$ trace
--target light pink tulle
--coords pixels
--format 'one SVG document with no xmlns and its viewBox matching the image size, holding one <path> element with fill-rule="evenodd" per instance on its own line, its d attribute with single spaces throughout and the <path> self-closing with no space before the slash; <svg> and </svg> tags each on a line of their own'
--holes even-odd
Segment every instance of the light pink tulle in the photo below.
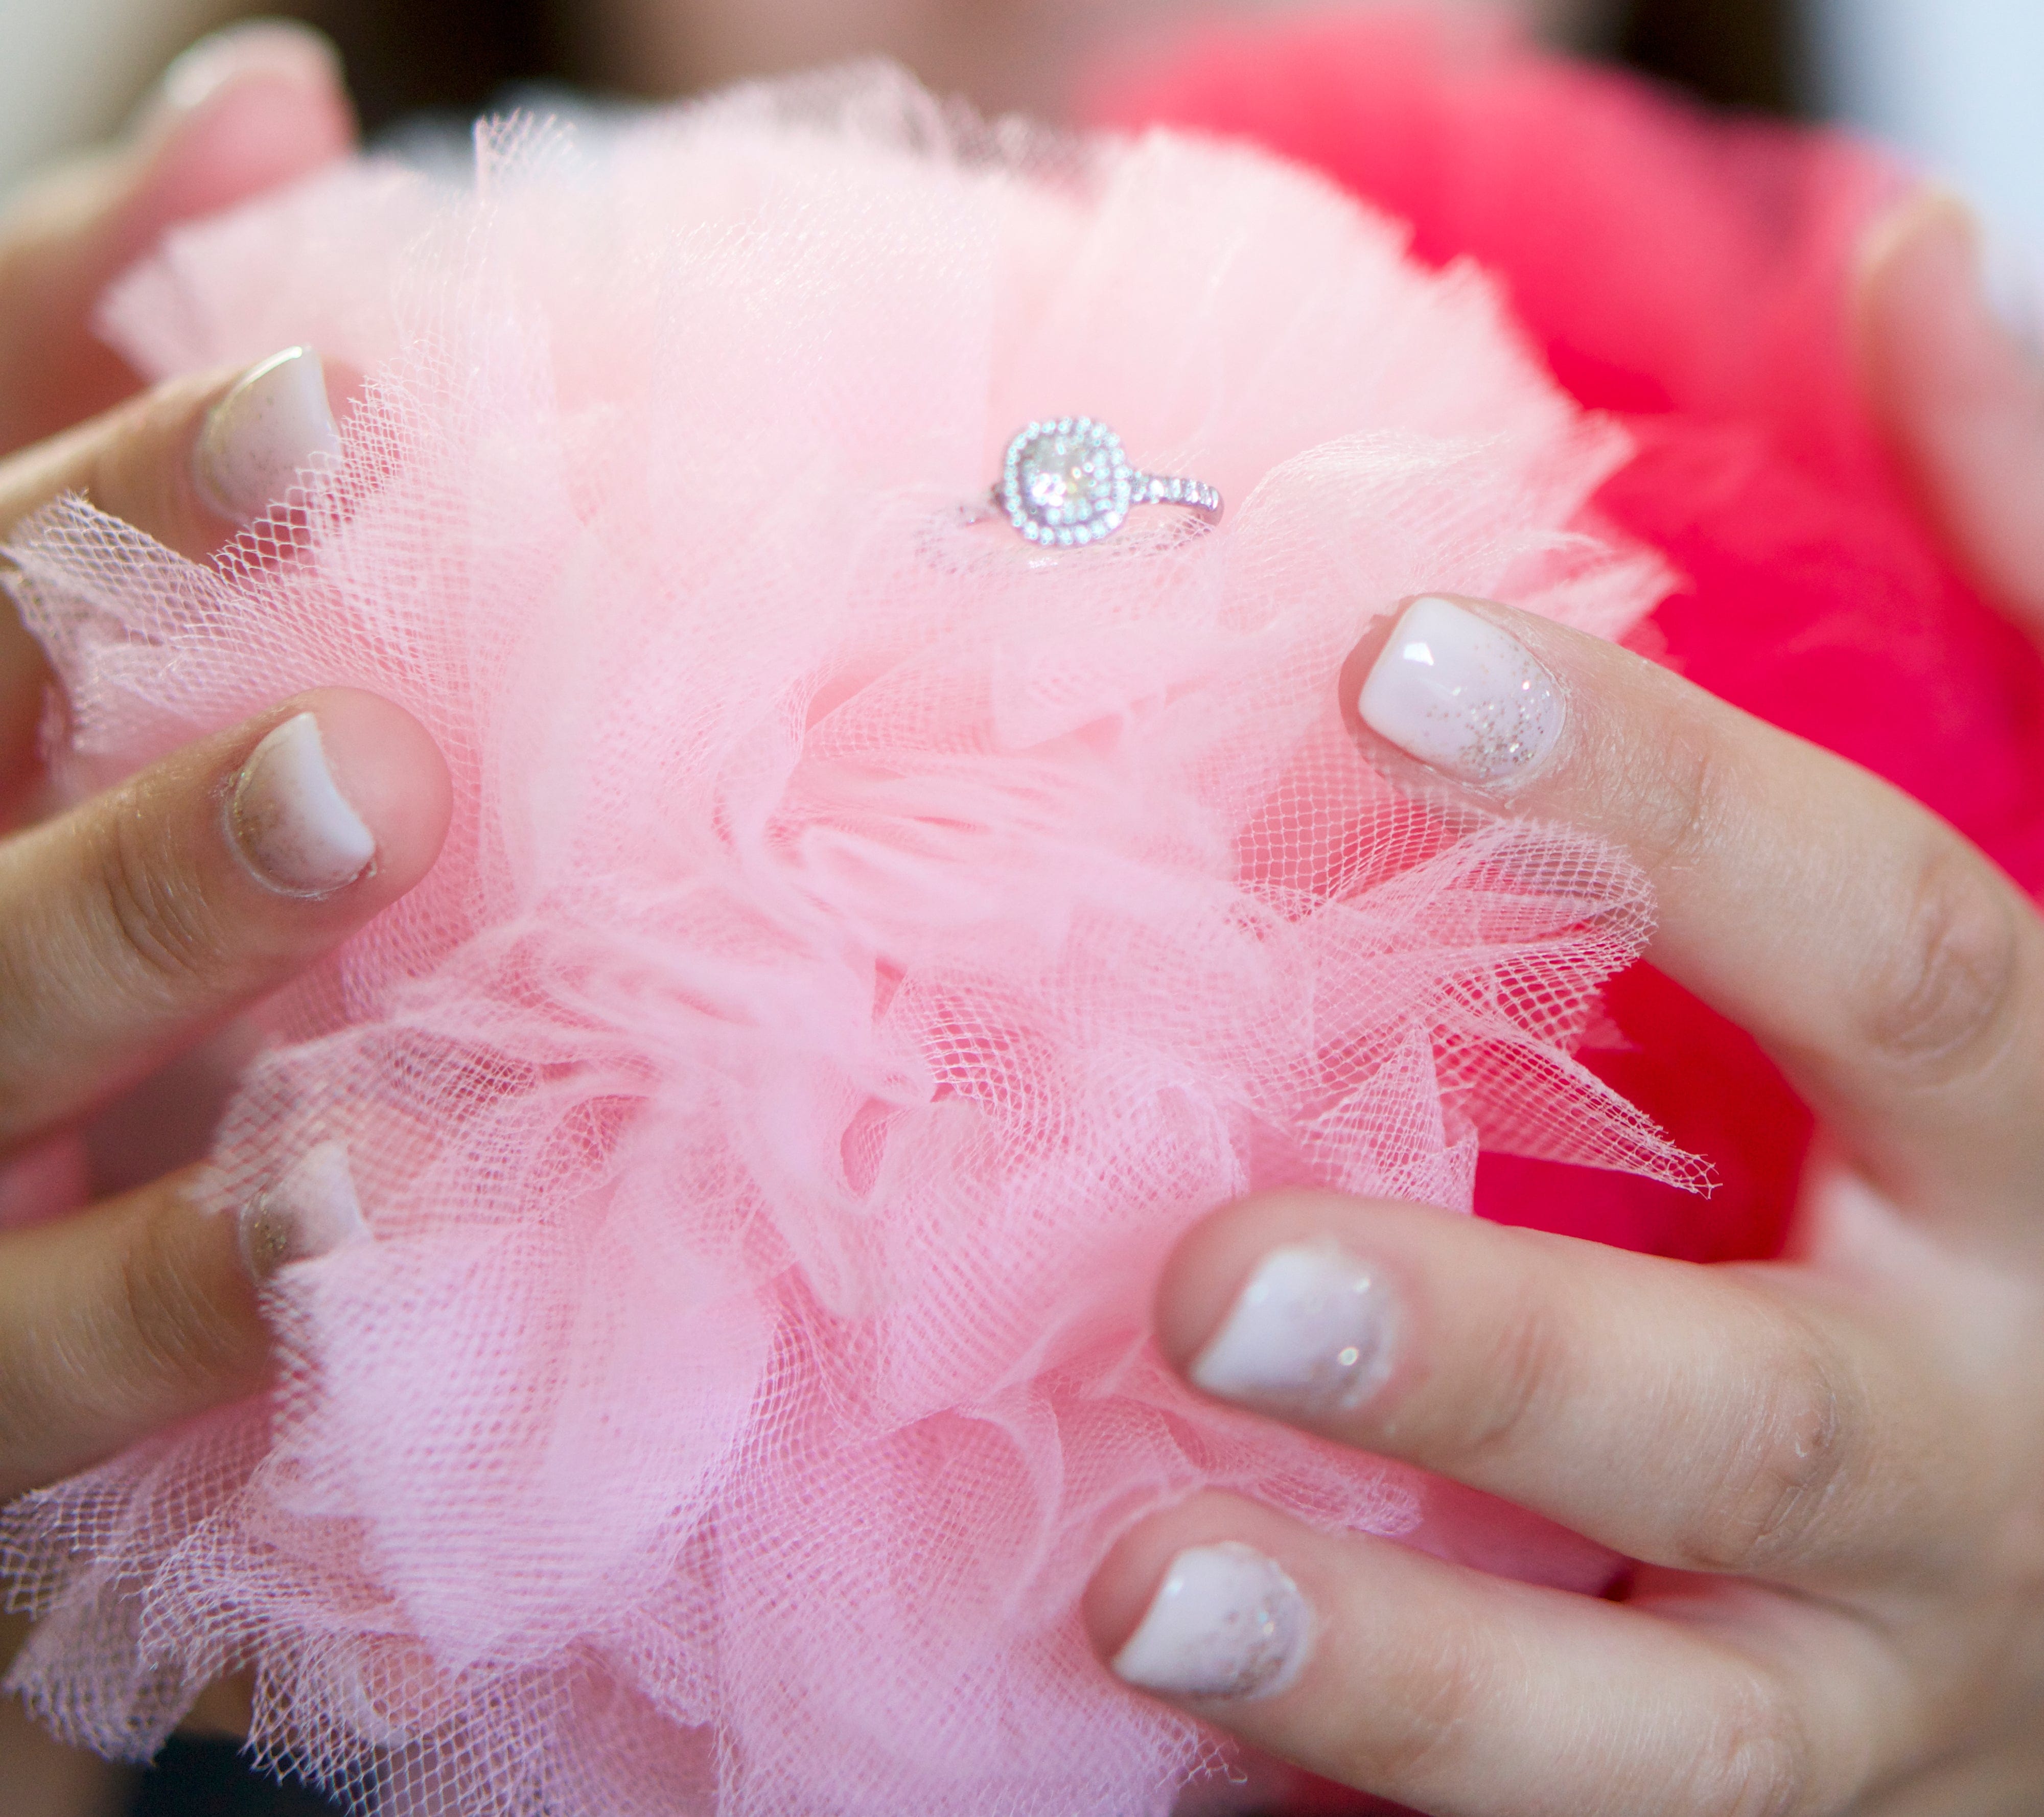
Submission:
<svg viewBox="0 0 2044 1817">
<path fill-rule="evenodd" d="M 1496 595 L 1616 634 L 1658 596 L 1658 562 L 1600 542 L 1585 503 L 1626 443 L 1561 396 L 1521 348 L 1482 275 L 1407 263 L 1402 231 L 1296 170 L 1181 136 L 1074 144 L 980 125 L 875 71 L 589 130 L 490 129 L 473 185 L 371 160 L 179 237 L 111 302 L 121 343 L 158 373 L 310 343 L 369 376 L 340 463 L 209 571 L 71 501 L 45 514 L 16 548 L 18 594 L 66 686 L 74 763 L 104 777 L 314 684 L 360 685 L 404 703 L 448 753 L 459 802 L 448 853 L 427 882 L 281 1001 L 217 1142 L 217 1200 L 231 1208 L 320 1143 L 344 1144 L 371 1237 L 286 1273 L 274 1297 L 286 1361 L 276 1393 L 158 1439 L 10 1511 L 5 1553 L 44 1620 L 14 1681 L 67 1736 L 145 1755 L 212 1676 L 257 1669 L 256 1743 L 392 1817 L 721 1812 L 730 1817 L 1140 1817 L 1217 1757 L 1195 1725 L 1120 1689 L 1090 1658 L 1074 1611 L 1085 1575 L 1131 1519 L 1201 1485 L 1229 1485 L 1325 1527 L 1368 1528 L 1568 1579 L 1596 1563 L 1492 1515 L 1437 1528 L 1420 1479 L 1194 1401 L 1147 1346 L 1147 1295 L 1174 1235 L 1245 1189 L 1301 1181 L 1466 1208 L 1477 1144 L 1688 1178 L 1692 1166 L 1574 1062 L 1601 979 L 1639 951 L 1649 905 L 1635 871 L 1563 830 L 1409 805 L 1374 773 L 1340 724 L 1337 674 L 1366 623 L 1417 590 Z M 1115 424 L 1138 462 L 1215 481 L 1231 509 L 1204 536 L 1153 511 L 1105 546 L 1043 556 L 1002 526 L 960 522 L 1021 423 L 1084 411 Z"/>
</svg>

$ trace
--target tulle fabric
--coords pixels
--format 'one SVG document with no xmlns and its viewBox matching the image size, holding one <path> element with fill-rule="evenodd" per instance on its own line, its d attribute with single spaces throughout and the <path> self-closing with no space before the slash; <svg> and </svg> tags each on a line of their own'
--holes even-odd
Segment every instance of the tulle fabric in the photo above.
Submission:
<svg viewBox="0 0 2044 1817">
<path fill-rule="evenodd" d="M 2044 666 L 2026 639 L 1982 601 L 1917 511 L 1862 403 L 1850 336 L 1850 283 L 1864 232 L 1911 180 L 1883 156 L 1835 135 L 1704 113 L 1628 77 L 1529 52 L 1507 33 L 1462 17 L 1402 8 L 1203 31 L 1102 79 L 1089 111 L 1120 127 L 1159 122 L 1251 140 L 1317 169 L 1412 225 L 1415 253 L 1431 265 L 1473 257 L 1497 279 L 1549 369 L 1579 402 L 1623 421 L 1638 451 L 1597 494 L 1599 509 L 1670 562 L 1679 582 L 1631 641 L 1725 699 L 1883 774 L 1945 816 L 2034 894 L 2044 891 Z M 1720 1187 L 1705 1206 L 1649 1179 L 1487 1155 L 1478 1173 L 1477 1207 L 1484 1215 L 1703 1261 L 1775 1254 L 1788 1228 L 1811 1118 L 1750 1039 L 1643 964 L 1614 981 L 1606 1002 L 1628 1046 L 1589 1055 L 1590 1065 L 1714 1166 Z"/>
<path fill-rule="evenodd" d="M 41 1623 L 13 1679 L 60 1732 L 114 1754 L 146 1755 L 209 1678 L 255 1668 L 255 1746 L 390 1817 L 716 1812 L 732 1817 L 1139 1817 L 1219 1757 L 1194 1724 L 1120 1689 L 1089 1656 L 1074 1611 L 1085 1577 L 1132 1519 L 1203 1484 L 1232 1486 L 1321 1526 L 1402 1535 L 1486 1565 L 1592 1588 L 1609 1565 L 1596 1550 L 1399 1470 L 1197 1403 L 1163 1370 L 1145 1335 L 1155 1269 L 1192 1219 L 1247 1189 L 1300 1181 L 1467 1209 L 1478 1146 L 1698 1183 L 1701 1169 L 1577 1061 L 1603 981 L 1639 952 L 1651 905 L 1626 862 L 1562 828 L 1477 818 L 1394 794 L 1342 728 L 1335 680 L 1365 624 L 1420 590 L 1500 596 L 1608 636 L 1636 624 L 1668 577 L 1589 506 L 1631 451 L 1543 375 L 1478 271 L 1415 265 L 1403 228 L 1259 154 L 1166 136 L 1082 143 L 985 127 L 876 71 L 632 122 L 484 131 L 472 180 L 370 160 L 176 238 L 111 300 L 120 344 L 158 373 L 310 343 L 367 377 L 341 459 L 208 570 L 71 500 L 39 519 L 13 550 L 16 594 L 61 676 L 74 780 L 95 782 L 313 684 L 371 687 L 417 713 L 449 757 L 458 805 L 448 853 L 425 884 L 263 1012 L 270 1040 L 226 1116 L 209 1191 L 223 1216 L 325 1143 L 343 1146 L 371 1235 L 282 1278 L 279 1386 L 14 1506 L 0 1544 Z M 1231 509 L 1211 535 L 1152 510 L 1105 546 L 1048 555 L 962 516 L 1020 423 L 1083 410 L 1114 424 L 1138 461 L 1218 483 Z"/>
</svg>

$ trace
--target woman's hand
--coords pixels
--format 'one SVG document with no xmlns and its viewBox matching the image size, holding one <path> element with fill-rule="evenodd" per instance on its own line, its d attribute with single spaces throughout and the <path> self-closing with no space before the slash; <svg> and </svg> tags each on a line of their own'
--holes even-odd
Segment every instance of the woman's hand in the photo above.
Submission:
<svg viewBox="0 0 2044 1817">
<path fill-rule="evenodd" d="M 449 809 L 446 769 L 422 728 L 390 703 L 348 690 L 306 694 L 168 758 L 111 793 L 0 842 L 0 1158 L 30 1150 L 315 961 L 419 879 L 436 856 Z M 267 25 L 222 34 L 180 59 L 129 145 L 44 180 L 0 224 L 0 544 L 40 505 L 74 490 L 200 561 L 287 490 L 298 470 L 337 445 L 318 359 L 295 348 L 246 374 L 217 373 L 171 383 L 107 409 L 134 382 L 90 331 L 103 285 L 167 225 L 314 168 L 348 148 L 352 128 L 330 52 L 311 33 Z M 0 1236 L 0 1500 L 79 1468 L 150 1430 L 260 1385 L 269 1350 L 256 1296 L 262 1274 L 348 1237 L 355 1216 L 346 1174 L 329 1158 L 275 1187 L 237 1219 L 203 1213 L 175 1175 L 60 1220 Z M 46 670 L 10 613 L 0 613 L 0 802 L 25 794 Z"/>
<path fill-rule="evenodd" d="M 1124 1678 L 1312 1771 L 1427 1812 L 1491 1817 L 2033 1812 L 2044 1793 L 2044 924 L 2011 882 L 1942 822 L 1864 771 L 1750 719 L 1625 651 L 1483 601 L 1419 600 L 1351 666 L 1357 732 L 1416 782 L 1601 832 L 1649 870 L 1662 903 L 1654 962 L 1758 1036 L 1820 1116 L 1828 1146 L 1808 1185 L 1792 1260 L 1704 1269 L 1403 1206 L 1289 1193 L 1235 1206 L 1196 1230 L 1170 1261 L 1157 1306 L 1164 1351 L 1204 1392 L 1347 1444 L 1411 1462 L 1533 1509 L 1640 1562 L 1620 1602 L 1504 1582 L 1373 1538 L 1324 1535 L 1238 1498 L 1208 1493 L 1143 1523 L 1105 1561 L 1086 1601 L 1095 1644 Z M 1962 225 L 1930 204 L 1874 248 L 1862 300 L 1870 386 L 1961 547 L 2034 627 L 2044 622 L 2044 393 L 1973 300 Z"/>
<path fill-rule="evenodd" d="M 172 64 L 124 141 L 46 172 L 0 205 L 0 455 L 46 437 L 111 405 L 136 389 L 135 375 L 94 332 L 95 309 L 107 286 L 175 223 L 213 213 L 304 175 L 346 154 L 354 144 L 354 124 L 333 50 L 317 33 L 274 21 L 224 30 L 193 47 Z"/>
<path fill-rule="evenodd" d="M 332 49 L 316 33 L 266 22 L 224 32 L 196 45 L 174 63 L 125 143 L 50 171 L 0 206 L 0 458 L 56 436 L 134 393 L 136 377 L 94 331 L 97 307 L 106 286 L 178 221 L 213 212 L 319 168 L 352 147 L 354 125 Z M 0 814 L 29 774 L 46 670 L 6 602 L 0 597 Z"/>
<path fill-rule="evenodd" d="M 300 697 L 163 760 L 113 792 L 0 842 L 0 1152 L 14 1152 L 65 1127 L 325 954 L 420 879 L 436 855 L 450 808 L 448 772 L 425 731 L 397 706 L 355 690 L 328 689 Z M 267 1342 L 256 1301 L 259 1274 L 344 1239 L 357 1220 L 344 1173 L 330 1166 L 297 1174 L 237 1220 L 207 1215 L 175 1175 L 62 1220 L 0 1237 L 0 1500 L 76 1469 L 157 1427 L 258 1386 L 267 1369 Z M 334 428 L 317 357 L 295 349 L 253 370 L 176 382 L 0 463 L 0 543 L 29 512 L 73 490 L 189 553 L 201 555 L 286 490 L 296 471 L 333 445 Z"/>
</svg>

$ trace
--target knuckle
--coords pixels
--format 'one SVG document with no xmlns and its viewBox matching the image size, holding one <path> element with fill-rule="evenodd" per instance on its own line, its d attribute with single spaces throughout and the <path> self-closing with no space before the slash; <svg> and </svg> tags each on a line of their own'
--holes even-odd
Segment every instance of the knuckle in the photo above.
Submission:
<svg viewBox="0 0 2044 1817">
<path fill-rule="evenodd" d="M 1941 1076 L 1963 1073 L 1984 1051 L 1996 1047 L 2015 1023 L 2021 951 L 2019 927 L 2008 895 L 1970 853 L 1942 844 L 1921 866 L 1908 897 L 1908 921 L 1900 936 L 1879 958 L 1862 999 L 1863 1035 L 1875 1052 L 1900 1068 Z"/>
<path fill-rule="evenodd" d="M 1466 1396 L 1466 1424 L 1454 1441 L 1465 1461 L 1512 1449 L 1566 1390 L 1570 1354 L 1565 1328 L 1540 1298 L 1528 1291 L 1504 1311 Z"/>
<path fill-rule="evenodd" d="M 182 997 L 210 978 L 221 963 L 223 942 L 203 893 L 157 835 L 163 816 L 144 781 L 133 786 L 108 803 L 109 816 L 98 838 L 89 878 L 102 922 L 122 971 L 168 997 Z"/>
<path fill-rule="evenodd" d="M 1754 1574 L 1805 1550 L 1846 1473 L 1850 1432 L 1842 1366 L 1821 1343 L 1808 1336 L 1779 1354 L 1757 1359 L 1756 1373 L 1762 1385 L 1759 1413 L 1733 1439 L 1730 1456 L 1714 1462 L 1710 1484 L 1689 1523 L 1677 1535 L 1673 1558 L 1684 1568 L 1721 1573 Z"/>
<path fill-rule="evenodd" d="M 1795 1817 L 1812 1808 L 1815 1777 L 1813 1742 L 1796 1702 L 1782 1687 L 1758 1675 L 1730 1700 L 1711 1742 L 1696 1753 L 1692 1781 L 1679 1807 L 1700 1817 Z"/>
<path fill-rule="evenodd" d="M 173 453 L 189 444 L 194 432 L 191 382 L 175 380 L 138 395 L 117 408 L 104 420 L 106 432 L 93 443 L 84 490 L 98 507 L 176 542 L 183 530 L 186 463 Z"/>
<path fill-rule="evenodd" d="M 1627 842 L 1650 869 L 1679 869 L 1700 855 L 1719 839 L 1733 812 L 1729 802 L 1734 791 L 1725 746 L 1708 724 L 1698 724 L 1689 714 L 1671 714 L 1653 763 L 1641 764 L 1635 748 L 1621 754 L 1615 771 L 1632 799 L 1625 804 L 1627 824 L 1635 830 Z"/>
<path fill-rule="evenodd" d="M 248 1369 L 248 1337 L 244 1321 L 215 1285 L 208 1282 L 179 1225 L 194 1214 L 180 1198 L 145 1216 L 119 1258 L 116 1314 L 122 1323 L 136 1384 L 148 1384 L 151 1399 L 168 1389 L 181 1400 L 186 1393 L 241 1377 Z"/>
</svg>

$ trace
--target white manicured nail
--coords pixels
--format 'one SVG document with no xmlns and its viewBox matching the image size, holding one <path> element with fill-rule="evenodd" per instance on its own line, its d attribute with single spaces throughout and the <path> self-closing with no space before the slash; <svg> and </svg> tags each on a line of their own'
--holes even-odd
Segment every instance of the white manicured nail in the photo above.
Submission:
<svg viewBox="0 0 2044 1817">
<path fill-rule="evenodd" d="M 335 782 L 328 767 L 317 718 L 302 712 L 279 724 L 256 747 L 240 773 L 230 804 L 230 821 L 236 839 L 252 866 L 272 886 L 293 894 L 318 894 L 339 888 L 361 875 L 376 855 L 374 836 Z"/>
<path fill-rule="evenodd" d="M 321 458 L 337 455 L 341 444 L 326 394 L 324 368 L 317 353 L 301 347 L 287 349 L 251 370 L 209 412 L 194 450 L 194 472 L 200 493 L 218 514 L 236 523 L 249 523 L 286 499 L 304 471 Z"/>
<path fill-rule="evenodd" d="M 251 1201 L 241 1214 L 241 1240 L 252 1270 L 259 1279 L 267 1280 L 286 1265 L 321 1257 L 367 1234 L 344 1146 L 330 1140 L 315 1146 Z"/>
<path fill-rule="evenodd" d="M 1352 1410 L 1370 1396 L 1389 1370 L 1396 1314 L 1387 1286 L 1368 1266 L 1335 1244 L 1324 1243 L 1283 1247 L 1266 1255 L 1242 1290 L 1228 1317 L 1190 1366 L 1192 1381 L 1218 1397 L 1280 1414 L 1320 1416 Z"/>
<path fill-rule="evenodd" d="M 1125 1681 L 1155 1692 L 1184 1697 L 1255 1699 L 1275 1696 L 1293 1683 L 1312 1652 L 1316 1625 L 1312 1610 L 1293 1581 L 1273 1559 L 1244 1543 L 1227 1542 L 1186 1550 L 1173 1559 L 1162 1584 L 1139 1627 L 1113 1660 L 1112 1669 Z"/>
<path fill-rule="evenodd" d="M 329 40 L 314 30 L 282 20 L 256 20 L 225 28 L 198 40 L 171 63 L 143 106 L 136 129 L 140 136 L 164 133 L 181 120 L 197 113 L 227 89 L 248 80 L 269 80 L 339 94 L 344 81 L 340 60 Z"/>
<path fill-rule="evenodd" d="M 1516 640 L 1476 613 L 1445 598 L 1427 596 L 1409 604 L 1362 686 L 1358 701 L 1358 715 L 1378 734 L 1416 759 L 1462 779 L 1486 783 L 1502 781 L 1535 764 L 1550 749 L 1561 728 L 1563 705 L 1553 679 Z"/>
</svg>

